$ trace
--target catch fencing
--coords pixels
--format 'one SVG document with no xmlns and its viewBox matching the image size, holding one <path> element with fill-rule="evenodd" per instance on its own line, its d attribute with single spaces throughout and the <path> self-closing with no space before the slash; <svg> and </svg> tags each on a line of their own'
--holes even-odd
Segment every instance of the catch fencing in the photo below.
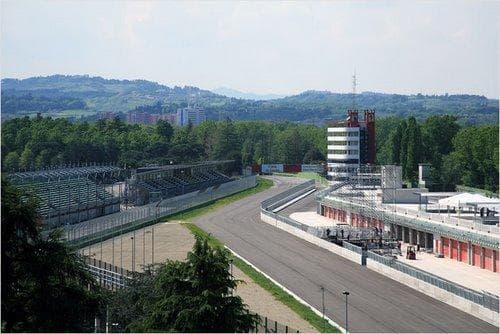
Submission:
<svg viewBox="0 0 500 334">
<path fill-rule="evenodd" d="M 148 225 L 162 217 L 178 213 L 201 205 L 236 193 L 256 186 L 256 176 L 252 175 L 217 186 L 149 204 L 144 206 L 132 208 L 121 212 L 86 221 L 79 224 L 64 226 L 64 235 L 67 241 L 78 247 L 83 247 L 117 235 L 129 232 Z"/>
<path fill-rule="evenodd" d="M 430 273 L 402 263 L 392 258 L 382 256 L 371 251 L 367 251 L 367 258 L 381 263 L 394 269 L 417 279 L 423 281 L 439 288 L 482 306 L 488 309 L 498 312 L 499 306 L 499 297 L 491 294 L 478 292 L 437 276 Z"/>
</svg>

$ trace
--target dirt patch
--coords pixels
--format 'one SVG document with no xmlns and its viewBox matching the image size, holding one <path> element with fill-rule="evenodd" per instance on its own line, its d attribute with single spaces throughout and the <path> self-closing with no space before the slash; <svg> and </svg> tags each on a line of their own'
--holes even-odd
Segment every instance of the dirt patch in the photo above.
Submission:
<svg viewBox="0 0 500 334">
<path fill-rule="evenodd" d="M 185 260 L 188 252 L 192 249 L 195 239 L 191 232 L 179 222 L 169 222 L 154 225 L 122 235 L 82 249 L 84 254 L 118 266 L 130 270 L 135 266 L 135 271 L 142 271 L 144 264 L 151 264 L 153 259 L 156 263 L 169 259 L 174 260 Z M 234 278 L 244 281 L 235 289 L 235 293 L 241 297 L 250 310 L 301 332 L 317 332 L 317 330 L 299 316 L 287 306 L 275 299 L 273 295 L 255 283 L 237 267 L 232 267 Z"/>
</svg>

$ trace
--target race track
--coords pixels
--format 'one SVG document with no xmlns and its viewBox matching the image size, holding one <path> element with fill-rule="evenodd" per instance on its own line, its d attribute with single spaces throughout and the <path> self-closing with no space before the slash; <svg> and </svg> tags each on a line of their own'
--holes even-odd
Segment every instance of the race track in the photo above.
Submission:
<svg viewBox="0 0 500 334">
<path fill-rule="evenodd" d="M 321 285 L 325 288 L 326 315 L 344 327 L 345 318 L 345 301 L 342 291 L 349 290 L 349 331 L 356 332 L 489 332 L 498 333 L 498 328 L 425 295 L 397 282 L 336 255 L 326 250 L 260 221 L 260 202 L 290 187 L 290 182 L 297 182 L 289 177 L 274 178 L 275 186 L 268 190 L 228 205 L 196 219 L 194 223 L 220 240 L 233 250 L 316 308 L 321 311 Z M 295 207 L 311 207 L 311 199 L 309 197 L 293 205 Z"/>
</svg>

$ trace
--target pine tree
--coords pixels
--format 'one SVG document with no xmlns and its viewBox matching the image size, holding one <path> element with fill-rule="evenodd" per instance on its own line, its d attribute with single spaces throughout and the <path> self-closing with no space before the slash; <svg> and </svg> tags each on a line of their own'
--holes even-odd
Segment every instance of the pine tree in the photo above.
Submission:
<svg viewBox="0 0 500 334">
<path fill-rule="evenodd" d="M 418 165 L 421 161 L 422 153 L 422 140 L 421 136 L 420 127 L 417 123 L 415 117 L 409 117 L 408 123 L 406 131 L 407 135 L 407 149 L 405 169 L 405 177 L 409 180 L 413 182 L 417 181 L 418 169 Z"/>
<path fill-rule="evenodd" d="M 233 296 L 232 291 L 238 283 L 232 276 L 229 270 L 230 262 L 230 256 L 227 250 L 220 248 L 212 248 L 208 243 L 207 239 L 197 237 L 192 251 L 188 254 L 186 262 L 170 261 L 136 276 L 130 283 L 128 288 L 117 293 L 112 304 L 110 313 L 112 321 L 122 324 L 121 329 L 136 332 L 246 332 L 253 328 L 257 318 L 250 314 L 239 296 Z"/>
</svg>

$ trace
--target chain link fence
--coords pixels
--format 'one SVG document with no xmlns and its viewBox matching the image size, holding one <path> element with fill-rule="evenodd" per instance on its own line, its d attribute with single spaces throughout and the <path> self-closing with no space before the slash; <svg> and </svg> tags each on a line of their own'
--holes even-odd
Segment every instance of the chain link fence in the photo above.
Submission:
<svg viewBox="0 0 500 334">
<path fill-rule="evenodd" d="M 252 312 L 250 312 L 258 317 L 258 321 L 254 325 L 254 330 L 250 333 L 299 333 L 299 331 L 286 325 L 280 323 L 267 317 Z"/>
<path fill-rule="evenodd" d="M 77 247 L 83 247 L 100 241 L 113 236 L 129 232 L 148 225 L 153 221 L 165 216 L 172 215 L 236 193 L 256 186 L 256 176 L 252 175 L 233 181 L 221 184 L 221 185 L 156 202 L 144 206 L 136 207 L 117 213 L 100 217 L 77 224 L 65 226 L 63 230 L 65 239 Z"/>
</svg>

